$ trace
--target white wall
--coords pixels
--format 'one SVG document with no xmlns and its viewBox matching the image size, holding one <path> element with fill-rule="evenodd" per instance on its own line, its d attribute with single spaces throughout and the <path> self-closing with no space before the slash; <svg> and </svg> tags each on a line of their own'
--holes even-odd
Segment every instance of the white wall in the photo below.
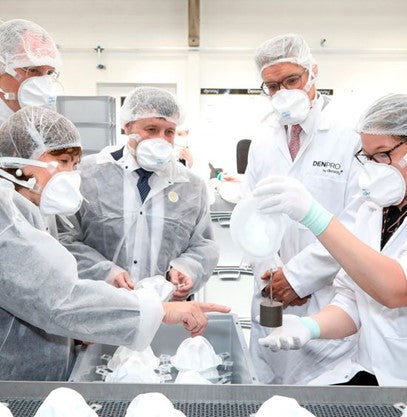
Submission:
<svg viewBox="0 0 407 417">
<path fill-rule="evenodd" d="M 307 39 L 320 66 L 319 88 L 334 88 L 335 95 L 359 97 L 364 101 L 386 92 L 407 92 L 407 2 L 403 0 L 287 0 L 278 2 L 269 0 L 201 0 L 201 48 L 192 51 L 187 46 L 187 0 L 0 0 L 0 15 L 1 19 L 24 18 L 36 21 L 52 34 L 61 48 L 64 64 L 61 81 L 66 95 L 92 95 L 97 93 L 97 83 L 176 83 L 178 97 L 187 109 L 189 123 L 196 133 L 203 130 L 201 115 L 205 99 L 201 99 L 198 89 L 207 87 L 236 88 L 251 88 L 259 86 L 260 80 L 253 63 L 254 50 L 263 41 L 275 35 L 287 32 L 299 32 Z M 223 141 L 217 141 L 218 149 L 208 146 L 204 138 L 200 138 L 199 153 L 209 160 L 214 151 L 218 154 L 231 153 L 231 146 L 236 140 L 236 129 L 231 127 L 230 137 L 227 128 L 223 129 Z M 94 49 L 98 44 L 105 48 L 101 59 L 107 70 L 96 70 L 97 56 Z M 319 41 L 326 38 L 326 48 L 321 48 Z M 244 118 L 239 117 L 236 123 L 245 124 Z M 249 106 L 247 115 L 254 110 Z M 247 118 L 252 124 L 253 115 Z M 243 130 L 251 127 L 246 125 Z"/>
</svg>

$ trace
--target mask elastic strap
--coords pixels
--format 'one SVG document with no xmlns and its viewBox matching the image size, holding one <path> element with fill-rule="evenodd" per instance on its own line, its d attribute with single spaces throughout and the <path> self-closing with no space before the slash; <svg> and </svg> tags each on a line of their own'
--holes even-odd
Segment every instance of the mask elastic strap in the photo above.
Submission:
<svg viewBox="0 0 407 417">
<path fill-rule="evenodd" d="M 140 142 L 141 136 L 138 134 L 133 133 L 128 135 L 128 140 L 131 141 L 135 141 L 138 145 Z M 132 156 L 136 157 L 136 150 L 131 146 L 127 142 L 127 148 L 129 152 Z"/>
<path fill-rule="evenodd" d="M 309 68 L 306 68 L 308 72 L 308 78 L 307 82 L 303 88 L 303 90 L 307 92 L 307 94 L 313 85 L 314 85 L 317 78 L 313 73 L 312 64 L 311 64 Z"/>
<path fill-rule="evenodd" d="M 2 93 L 6 101 L 16 101 L 16 95 L 15 93 L 11 93 L 7 92 L 0 88 L 0 93 Z"/>
<path fill-rule="evenodd" d="M 405 168 L 407 165 L 407 154 L 405 155 L 404 155 L 403 159 L 402 157 L 400 161 L 398 161 L 398 166 L 399 164 L 400 168 Z"/>
<path fill-rule="evenodd" d="M 20 84 L 23 78 L 23 77 L 15 71 L 15 69 L 10 67 L 6 67 L 5 69 L 5 73 L 6 73 L 14 78 L 15 78 Z M 15 101 L 17 100 L 17 96 L 15 93 L 7 92 L 2 89 L 0 89 L 0 92 L 3 93 L 4 97 L 5 100 L 10 101 Z"/>
<path fill-rule="evenodd" d="M 15 69 L 8 66 L 7 66 L 5 70 L 5 72 L 14 78 L 20 83 L 23 78 L 23 76 L 22 76 L 15 71 Z"/>
<path fill-rule="evenodd" d="M 0 176 L 11 181 L 12 182 L 31 190 L 34 190 L 36 183 L 36 182 L 35 178 L 31 178 L 27 181 L 19 180 L 9 173 L 0 168 Z"/>
<path fill-rule="evenodd" d="M 17 157 L 0 157 L 0 167 L 14 168 L 24 166 L 34 166 L 43 168 L 47 168 L 51 167 L 54 169 L 56 169 L 59 163 L 55 161 L 47 162 L 32 159 L 28 159 Z"/>
<path fill-rule="evenodd" d="M 34 166 L 43 168 L 47 169 L 52 168 L 51 173 L 57 168 L 58 162 L 54 161 L 48 162 L 41 161 L 16 157 L 0 157 L 0 176 L 6 178 L 12 182 L 31 190 L 38 192 L 42 192 L 40 188 L 36 187 L 36 178 L 31 178 L 26 181 L 17 179 L 17 178 L 3 169 L 1 168 L 17 168 L 23 166 Z"/>
</svg>

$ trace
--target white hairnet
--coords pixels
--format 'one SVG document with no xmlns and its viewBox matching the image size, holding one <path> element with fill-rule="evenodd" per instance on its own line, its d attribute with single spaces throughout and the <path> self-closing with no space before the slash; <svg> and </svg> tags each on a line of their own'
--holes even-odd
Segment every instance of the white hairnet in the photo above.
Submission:
<svg viewBox="0 0 407 417">
<path fill-rule="evenodd" d="M 45 30 L 35 23 L 27 20 L 19 19 L 12 19 L 0 25 L 0 74 L 5 73 L 7 69 L 12 69 L 30 66 L 38 66 L 47 65 L 56 68 L 62 64 L 59 52 L 55 43 L 49 34 Z"/>
<path fill-rule="evenodd" d="M 78 130 L 67 118 L 50 109 L 39 107 L 24 107 L 8 118 L 0 127 L 0 156 L 17 157 L 28 159 L 37 159 L 42 153 L 73 147 L 82 147 Z"/>
<path fill-rule="evenodd" d="M 175 97 L 169 92 L 161 88 L 149 87 L 138 87 L 131 92 L 126 98 L 121 109 L 120 119 L 121 121 L 121 126 L 124 127 L 128 122 L 149 118 L 164 118 L 169 121 L 178 124 L 181 120 L 181 109 Z"/>
<path fill-rule="evenodd" d="M 299 65 L 310 70 L 315 61 L 308 45 L 302 37 L 296 34 L 286 34 L 278 36 L 266 41 L 256 50 L 255 61 L 259 71 L 262 72 L 264 68 L 280 63 L 289 62 Z"/>
<path fill-rule="evenodd" d="M 366 112 L 361 117 L 357 126 L 358 133 L 363 133 L 379 135 L 386 135 L 407 136 L 407 94 L 390 94 L 380 98 L 368 108 Z"/>
</svg>

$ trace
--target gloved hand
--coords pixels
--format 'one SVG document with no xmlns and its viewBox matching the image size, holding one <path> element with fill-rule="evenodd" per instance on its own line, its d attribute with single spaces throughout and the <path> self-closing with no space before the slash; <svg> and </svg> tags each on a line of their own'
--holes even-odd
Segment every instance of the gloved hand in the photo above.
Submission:
<svg viewBox="0 0 407 417">
<path fill-rule="evenodd" d="M 299 317 L 295 315 L 283 315 L 283 325 L 280 327 L 275 329 L 266 337 L 258 339 L 259 344 L 263 346 L 268 347 L 275 352 L 282 350 L 294 350 L 299 349 L 305 345 L 309 340 L 319 338 L 320 334 L 320 329 L 318 323 L 314 320 L 308 317 Z"/>
<path fill-rule="evenodd" d="M 332 214 L 322 207 L 311 195 L 301 182 L 296 179 L 290 177 L 276 176 L 269 176 L 258 183 L 253 192 L 253 196 L 259 199 L 258 208 L 261 212 L 266 214 L 275 213 L 285 213 L 292 219 L 301 223 L 307 227 L 317 236 L 325 230 L 332 218 Z"/>
<path fill-rule="evenodd" d="M 301 221 L 306 215 L 311 207 L 313 198 L 306 188 L 297 180 L 291 177 L 279 176 L 270 176 L 256 183 L 253 193 L 254 197 L 259 197 L 260 201 L 258 207 L 261 212 L 266 214 L 280 212 L 287 214 L 291 218 L 296 221 Z"/>
</svg>

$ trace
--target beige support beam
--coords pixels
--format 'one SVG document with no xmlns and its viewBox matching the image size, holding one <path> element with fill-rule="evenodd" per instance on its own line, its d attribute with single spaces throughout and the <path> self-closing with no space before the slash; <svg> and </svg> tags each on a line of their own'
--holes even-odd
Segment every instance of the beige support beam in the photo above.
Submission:
<svg viewBox="0 0 407 417">
<path fill-rule="evenodd" d="M 200 0 L 188 0 L 188 29 L 189 27 L 188 43 L 190 47 L 198 47 L 200 44 Z"/>
</svg>

